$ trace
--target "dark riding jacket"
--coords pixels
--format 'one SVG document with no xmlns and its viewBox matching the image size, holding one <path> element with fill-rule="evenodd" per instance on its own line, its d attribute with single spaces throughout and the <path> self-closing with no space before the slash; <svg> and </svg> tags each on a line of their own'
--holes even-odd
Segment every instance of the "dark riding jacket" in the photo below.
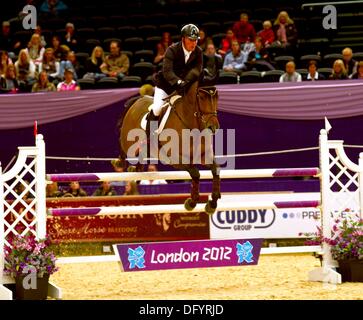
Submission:
<svg viewBox="0 0 363 320">
<path fill-rule="evenodd" d="M 168 94 L 170 94 L 177 89 L 177 84 L 178 80 L 183 80 L 191 84 L 192 83 L 198 80 L 201 75 L 203 66 L 203 55 L 202 50 L 198 45 L 195 49 L 191 54 L 186 64 L 182 44 L 181 40 L 180 42 L 173 44 L 167 49 L 164 57 L 162 70 L 157 73 L 155 77 L 155 82 L 156 86 L 163 90 Z"/>
</svg>

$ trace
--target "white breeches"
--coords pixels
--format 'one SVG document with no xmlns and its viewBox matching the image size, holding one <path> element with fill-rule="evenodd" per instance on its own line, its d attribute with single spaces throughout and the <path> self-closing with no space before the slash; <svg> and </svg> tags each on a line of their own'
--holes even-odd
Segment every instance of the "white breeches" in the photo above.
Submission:
<svg viewBox="0 0 363 320">
<path fill-rule="evenodd" d="M 154 98 L 152 108 L 153 112 L 155 116 L 159 116 L 161 112 L 162 106 L 166 103 L 163 99 L 167 97 L 168 95 L 165 91 L 157 87 L 155 87 L 154 92 Z"/>
</svg>

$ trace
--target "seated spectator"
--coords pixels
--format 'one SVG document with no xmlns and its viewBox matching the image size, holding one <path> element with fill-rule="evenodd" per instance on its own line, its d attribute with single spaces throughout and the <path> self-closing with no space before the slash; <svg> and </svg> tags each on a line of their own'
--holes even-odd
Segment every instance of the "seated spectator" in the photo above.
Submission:
<svg viewBox="0 0 363 320">
<path fill-rule="evenodd" d="M 286 48 L 295 47 L 297 43 L 297 31 L 294 23 L 292 19 L 291 19 L 286 11 L 281 11 L 278 16 L 274 23 L 273 29 L 275 34 L 275 41 L 274 45 L 279 47 Z"/>
<path fill-rule="evenodd" d="M 47 43 L 44 36 L 42 34 L 42 30 L 40 25 L 37 25 L 35 31 L 34 29 L 34 33 L 39 35 L 40 37 L 40 41 L 41 45 L 45 48 L 47 45 Z"/>
<path fill-rule="evenodd" d="M 218 54 L 216 53 L 216 49 L 213 43 L 209 43 L 203 57 L 203 71 L 204 69 L 203 85 L 208 86 L 215 86 L 218 81 L 219 76 L 219 72 L 223 67 L 223 61 L 222 57 Z"/>
<path fill-rule="evenodd" d="M 104 63 L 105 59 L 104 52 L 101 46 L 96 46 L 93 50 L 90 58 L 88 58 L 85 65 L 85 69 L 86 73 L 83 78 L 89 78 L 97 80 L 107 76 L 101 71 L 101 65 Z"/>
<path fill-rule="evenodd" d="M 263 22 L 263 30 L 259 31 L 257 35 L 261 38 L 262 43 L 265 48 L 269 47 L 274 41 L 275 39 L 275 35 L 273 29 L 272 31 L 272 26 L 271 21 L 267 20 Z"/>
<path fill-rule="evenodd" d="M 19 83 L 20 84 L 25 86 L 30 84 L 34 84 L 35 80 L 35 68 L 36 70 L 35 64 L 31 61 L 29 56 L 26 50 L 22 49 L 19 53 L 18 59 L 15 63 L 15 66 L 18 79 Z"/>
<path fill-rule="evenodd" d="M 232 42 L 233 40 L 237 40 L 232 29 L 228 29 L 226 33 L 226 37 L 221 40 L 221 47 L 218 51 L 219 54 L 223 57 L 232 50 Z"/>
<path fill-rule="evenodd" d="M 111 163 L 112 166 L 114 171 L 117 172 L 121 173 L 124 172 L 124 167 L 121 160 L 119 159 L 114 159 L 116 160 L 112 160 Z M 110 183 L 114 187 L 122 187 L 126 185 L 126 182 L 124 181 L 114 181 Z"/>
<path fill-rule="evenodd" d="M 13 62 L 9 55 L 7 51 L 2 50 L 1 52 L 0 50 L 0 60 L 1 58 L 0 65 L 0 76 L 5 76 L 6 71 L 9 65 L 11 65 Z"/>
<path fill-rule="evenodd" d="M 152 85 L 148 84 L 145 84 L 141 86 L 139 90 L 139 94 L 127 100 L 124 105 L 125 109 L 127 109 L 139 99 L 145 96 L 153 97 L 154 93 L 154 88 Z"/>
<path fill-rule="evenodd" d="M 335 61 L 333 65 L 333 69 L 332 73 L 329 77 L 329 80 L 341 80 L 348 79 L 348 75 L 346 70 L 345 67 L 343 60 L 339 59 Z"/>
<path fill-rule="evenodd" d="M 80 90 L 80 88 L 77 84 L 77 83 L 73 78 L 73 70 L 71 69 L 65 69 L 64 74 L 64 81 L 59 83 L 57 86 L 57 91 L 76 91 Z"/>
<path fill-rule="evenodd" d="M 305 80 L 304 78 L 304 80 L 309 81 L 325 80 L 325 79 L 324 75 L 318 73 L 317 68 L 317 62 L 314 60 L 310 60 L 312 61 L 309 61 L 308 69 L 308 73 Z"/>
<path fill-rule="evenodd" d="M 67 5 L 62 1 L 60 0 L 45 0 L 42 4 L 40 8 L 40 13 L 48 17 L 55 17 L 57 16 L 68 9 Z"/>
<path fill-rule="evenodd" d="M 5 76 L 1 76 L 0 80 L 0 84 L 1 90 L 11 93 L 17 93 L 19 90 L 19 84 L 17 80 L 16 70 L 14 65 L 12 64 L 7 67 L 5 74 Z"/>
<path fill-rule="evenodd" d="M 247 63 L 249 71 L 255 68 L 256 68 L 256 64 L 257 60 L 260 65 L 264 65 L 266 70 L 274 70 L 274 68 L 270 63 L 270 61 L 268 53 L 264 47 L 262 41 L 261 37 L 256 37 L 254 43 L 254 49 L 249 53 Z"/>
<path fill-rule="evenodd" d="M 13 54 L 9 54 L 10 56 L 13 55 L 13 59 L 14 57 L 14 52 L 18 50 L 21 46 L 21 42 L 13 38 L 13 37 L 10 26 L 10 22 L 8 21 L 3 21 L 2 26 L 2 30 L 0 36 L 0 49 L 8 52 Z"/>
<path fill-rule="evenodd" d="M 34 83 L 33 87 L 32 88 L 32 92 L 43 92 L 56 91 L 56 89 L 55 85 L 51 82 L 49 80 L 46 71 L 43 71 L 42 73 L 41 71 L 38 77 L 38 81 Z"/>
<path fill-rule="evenodd" d="M 112 41 L 110 45 L 110 55 L 107 56 L 104 63 L 101 66 L 101 71 L 105 74 L 110 77 L 116 77 L 121 79 L 128 74 L 130 64 L 128 56 L 125 54 L 121 53 L 120 44 L 116 41 Z"/>
<path fill-rule="evenodd" d="M 125 191 L 123 195 L 139 195 L 138 187 L 136 181 L 128 181 L 125 186 Z"/>
<path fill-rule="evenodd" d="M 233 29 L 234 34 L 236 37 L 239 44 L 242 44 L 246 42 L 253 42 L 255 38 L 256 34 L 255 30 L 253 25 L 248 22 L 248 15 L 244 13 L 243 12 L 240 16 L 240 21 L 236 22 L 234 25 L 232 31 Z"/>
<path fill-rule="evenodd" d="M 167 184 L 167 182 L 163 179 L 156 179 L 154 180 L 142 180 L 140 181 L 140 185 L 154 185 L 163 184 Z M 150 172 L 157 172 L 157 166 L 154 164 L 149 164 L 148 167 L 147 171 Z"/>
<path fill-rule="evenodd" d="M 212 40 L 211 38 L 206 36 L 206 33 L 204 29 L 200 29 L 199 32 L 198 46 L 204 51 L 206 50 L 208 44 L 212 42 Z"/>
<path fill-rule="evenodd" d="M 67 55 L 67 56 L 66 60 L 60 62 L 60 69 L 59 76 L 62 80 L 64 77 L 64 73 L 65 69 L 69 69 L 73 70 L 73 78 L 76 80 L 78 80 L 78 74 L 80 74 L 82 73 L 80 64 L 77 60 L 77 58 L 74 52 L 73 51 L 69 51 Z"/>
<path fill-rule="evenodd" d="M 43 57 L 45 50 L 43 46 L 41 44 L 41 40 L 39 35 L 37 34 L 33 34 L 26 50 L 32 61 L 35 65 L 36 67 L 36 71 L 39 71 L 39 66 L 41 62 L 42 64 Z"/>
<path fill-rule="evenodd" d="M 348 48 L 343 49 L 342 52 L 344 65 L 348 76 L 350 76 L 357 71 L 357 63 L 353 58 L 353 54 L 352 49 L 347 47 Z"/>
<path fill-rule="evenodd" d="M 363 61 L 359 61 L 357 66 L 357 70 L 351 77 L 351 79 L 363 79 Z"/>
<path fill-rule="evenodd" d="M 58 184 L 57 182 L 53 182 L 49 184 L 47 184 L 46 189 L 46 197 L 49 198 L 53 198 L 62 197 L 63 195 L 63 194 L 58 188 Z"/>
<path fill-rule="evenodd" d="M 113 187 L 110 182 L 106 181 L 102 181 L 100 186 L 93 194 L 93 196 L 113 196 L 117 195 L 117 193 Z"/>
<path fill-rule="evenodd" d="M 74 24 L 69 22 L 69 23 L 66 24 L 65 31 L 66 33 L 64 37 L 64 44 L 66 44 L 70 49 L 71 50 L 76 52 L 78 47 L 78 41 L 75 35 L 75 29 Z"/>
<path fill-rule="evenodd" d="M 279 82 L 301 82 L 302 80 L 302 76 L 298 73 L 295 70 L 296 67 L 294 62 L 292 61 L 290 61 L 286 63 L 286 72 L 280 77 Z"/>
<path fill-rule="evenodd" d="M 61 45 L 60 37 L 58 36 L 53 36 L 51 41 L 52 43 L 52 47 L 51 47 L 54 51 L 54 56 L 55 56 L 57 61 L 59 61 L 66 60 L 68 52 L 70 51 L 69 47 L 68 47 L 65 45 Z"/>
<path fill-rule="evenodd" d="M 52 81 L 58 78 L 60 78 L 60 64 L 56 59 L 54 55 L 54 50 L 51 48 L 47 48 L 44 53 L 43 59 L 41 63 L 39 65 L 39 72 L 46 71 L 50 81 Z"/>
<path fill-rule="evenodd" d="M 157 45 L 157 54 L 154 59 L 154 64 L 159 64 L 164 58 L 166 50 L 172 43 L 172 41 L 171 36 L 169 32 L 165 32 L 162 34 L 162 38 L 161 40 Z"/>
<path fill-rule="evenodd" d="M 79 182 L 77 181 L 73 181 L 69 183 L 69 188 L 63 196 L 66 197 L 83 197 L 87 196 L 87 195 L 86 191 L 81 188 Z"/>
<path fill-rule="evenodd" d="M 234 40 L 232 43 L 232 51 L 226 55 L 224 60 L 223 69 L 225 71 L 233 71 L 239 73 L 246 69 L 245 63 L 247 59 L 247 55 L 241 51 L 241 47 L 238 41 Z"/>
</svg>

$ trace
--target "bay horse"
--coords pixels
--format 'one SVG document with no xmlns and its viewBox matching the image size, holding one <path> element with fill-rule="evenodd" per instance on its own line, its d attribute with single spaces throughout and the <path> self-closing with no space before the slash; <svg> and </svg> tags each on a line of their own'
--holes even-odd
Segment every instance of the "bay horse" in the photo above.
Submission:
<svg viewBox="0 0 363 320">
<path fill-rule="evenodd" d="M 199 193 L 200 173 L 198 167 L 200 165 L 211 170 L 213 177 L 213 184 L 211 198 L 207 203 L 205 207 L 205 211 L 210 214 L 214 213 L 217 207 L 217 202 L 220 197 L 220 186 L 219 167 L 215 160 L 213 149 L 213 144 L 209 139 L 219 128 L 219 124 L 217 116 L 217 106 L 218 94 L 217 90 L 214 86 L 206 87 L 199 87 L 199 82 L 195 81 L 189 88 L 182 97 L 176 100 L 171 108 L 170 113 L 162 132 L 160 132 L 156 143 L 157 159 L 169 159 L 164 162 L 179 170 L 186 170 L 190 175 L 192 180 L 191 185 L 191 196 L 185 201 L 184 206 L 189 212 L 194 209 L 199 200 Z M 130 142 L 128 136 L 131 131 L 136 129 L 141 130 L 141 122 L 153 101 L 152 97 L 142 97 L 135 102 L 125 113 L 119 124 L 119 129 L 120 159 L 126 167 L 126 157 L 129 156 L 128 150 L 135 145 L 135 140 Z M 146 131 L 141 131 L 145 134 L 143 142 L 141 138 L 138 140 L 139 152 L 139 159 L 144 144 L 145 147 Z M 185 135 L 184 132 L 201 133 L 202 138 L 198 140 L 197 145 L 193 135 Z M 162 134 L 168 132 L 169 139 L 162 139 Z M 160 118 L 165 114 L 167 108 L 164 108 Z M 178 141 L 171 142 L 176 135 Z M 138 156 L 137 151 L 133 156 Z M 145 152 L 144 155 L 140 158 L 145 158 Z"/>
</svg>

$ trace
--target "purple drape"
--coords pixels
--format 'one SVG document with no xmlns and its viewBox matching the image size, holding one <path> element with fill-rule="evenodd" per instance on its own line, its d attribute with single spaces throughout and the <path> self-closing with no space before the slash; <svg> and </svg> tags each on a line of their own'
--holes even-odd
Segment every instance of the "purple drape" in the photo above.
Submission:
<svg viewBox="0 0 363 320">
<path fill-rule="evenodd" d="M 219 102 L 218 107 L 220 111 L 248 116 L 277 119 L 298 120 L 315 120 L 327 117 L 331 119 L 336 118 L 344 118 L 363 115 L 363 80 L 344 80 L 342 81 L 325 81 L 294 83 L 275 83 L 253 84 L 219 85 Z M 60 92 L 12 95 L 10 94 L 0 95 L 0 130 L 24 128 L 32 126 L 36 119 L 40 125 L 62 120 L 88 113 L 126 99 L 137 93 L 139 88 L 131 89 L 97 90 L 88 90 L 73 92 Z"/>
</svg>

